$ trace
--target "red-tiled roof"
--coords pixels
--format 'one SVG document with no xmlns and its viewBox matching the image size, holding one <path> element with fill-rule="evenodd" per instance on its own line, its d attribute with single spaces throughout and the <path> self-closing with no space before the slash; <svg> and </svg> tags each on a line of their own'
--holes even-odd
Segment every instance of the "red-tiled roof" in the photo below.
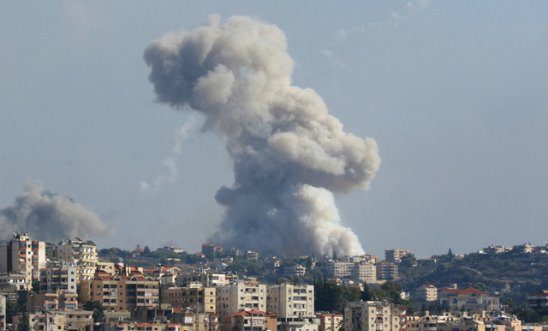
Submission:
<svg viewBox="0 0 548 331">
<path fill-rule="evenodd" d="M 252 314 L 258 314 L 266 316 L 273 316 L 275 315 L 269 312 L 253 309 L 252 310 L 246 311 L 241 311 L 228 316 L 228 317 L 239 316 L 248 316 Z"/>
<path fill-rule="evenodd" d="M 486 294 L 486 293 L 474 288 L 470 287 L 465 289 L 464 289 L 444 288 L 442 291 L 444 293 L 448 293 L 464 295 L 469 295 L 473 294 L 480 295 Z"/>
</svg>

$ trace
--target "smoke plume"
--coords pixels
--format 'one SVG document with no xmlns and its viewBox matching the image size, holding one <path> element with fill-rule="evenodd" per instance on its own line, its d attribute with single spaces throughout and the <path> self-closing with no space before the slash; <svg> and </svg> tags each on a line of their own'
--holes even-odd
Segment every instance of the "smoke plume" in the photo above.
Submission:
<svg viewBox="0 0 548 331">
<path fill-rule="evenodd" d="M 351 229 L 342 225 L 332 192 L 346 193 L 354 189 L 367 189 L 381 164 L 376 141 L 370 138 L 364 139 L 343 131 L 342 122 L 329 114 L 322 98 L 311 89 L 304 89 L 291 85 L 293 62 L 288 54 L 285 35 L 279 28 L 247 17 L 231 17 L 222 22 L 214 15 L 207 25 L 188 31 L 167 34 L 147 47 L 143 56 L 151 71 L 149 79 L 153 84 L 159 101 L 181 110 L 191 108 L 203 114 L 206 119 L 204 129 L 219 132 L 226 138 L 226 145 L 234 165 L 234 184 L 230 187 L 223 187 L 216 193 L 216 200 L 225 207 L 225 215 L 219 230 L 209 240 L 231 247 L 241 247 L 279 255 L 323 254 L 352 255 L 364 253 L 360 243 Z"/>
<path fill-rule="evenodd" d="M 45 190 L 40 185 L 34 184 L 28 186 L 23 194 L 16 197 L 14 205 L 8 207 L 0 210 L 0 238 L 7 239 L 17 230 L 29 233 L 33 238 L 50 242 L 55 243 L 59 240 L 78 237 L 87 238 L 94 235 L 103 235 L 106 231 L 106 227 L 96 215 L 71 199 L 61 195 L 54 194 Z"/>
<path fill-rule="evenodd" d="M 179 175 L 177 164 L 177 158 L 181 153 L 183 145 L 190 135 L 194 130 L 196 123 L 195 119 L 192 117 L 177 130 L 175 132 L 175 144 L 170 155 L 162 160 L 162 164 L 167 171 L 167 173 L 158 174 L 151 182 L 143 180 L 139 182 L 139 189 L 141 193 L 145 193 L 150 192 L 156 195 L 165 184 L 172 183 L 176 181 Z"/>
</svg>

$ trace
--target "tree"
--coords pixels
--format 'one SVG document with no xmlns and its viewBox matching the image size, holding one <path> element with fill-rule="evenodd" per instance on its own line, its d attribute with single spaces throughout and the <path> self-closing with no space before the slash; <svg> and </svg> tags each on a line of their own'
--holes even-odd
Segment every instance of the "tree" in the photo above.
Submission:
<svg viewBox="0 0 548 331">
<path fill-rule="evenodd" d="M 84 310 L 91 311 L 93 311 L 93 317 L 94 323 L 102 322 L 104 319 L 104 308 L 101 302 L 97 301 L 91 301 L 91 300 L 86 302 L 83 306 Z"/>
</svg>

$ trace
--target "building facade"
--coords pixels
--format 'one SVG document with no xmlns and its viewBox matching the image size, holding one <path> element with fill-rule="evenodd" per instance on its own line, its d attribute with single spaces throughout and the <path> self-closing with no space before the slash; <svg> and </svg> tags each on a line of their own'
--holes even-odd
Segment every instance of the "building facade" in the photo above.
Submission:
<svg viewBox="0 0 548 331">
<path fill-rule="evenodd" d="M 266 306 L 267 288 L 265 284 L 261 284 L 254 280 L 247 280 L 245 281 L 241 281 L 217 288 L 217 313 L 221 318 L 242 311 L 255 310 L 266 311 Z"/>
<path fill-rule="evenodd" d="M 345 331 L 400 331 L 402 324 L 402 316 L 404 316 L 406 312 L 394 305 L 386 302 L 372 301 L 366 301 L 364 302 L 353 302 L 346 305 L 345 312 Z"/>
</svg>

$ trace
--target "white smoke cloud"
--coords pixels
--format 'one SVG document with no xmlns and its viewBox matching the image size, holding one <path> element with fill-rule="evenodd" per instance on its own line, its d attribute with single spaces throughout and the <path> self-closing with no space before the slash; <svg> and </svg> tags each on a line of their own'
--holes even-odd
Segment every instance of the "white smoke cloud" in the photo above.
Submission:
<svg viewBox="0 0 548 331">
<path fill-rule="evenodd" d="M 242 247 L 281 255 L 322 254 L 352 255 L 363 253 L 362 245 L 351 229 L 342 225 L 332 192 L 346 193 L 354 189 L 367 189 L 381 164 L 376 141 L 370 138 L 364 139 L 345 132 L 340 121 L 329 113 L 321 97 L 311 89 L 304 89 L 291 85 L 293 61 L 287 52 L 287 43 L 284 33 L 275 26 L 246 17 L 230 17 L 223 22 L 217 17 L 212 17 L 208 24 L 194 30 L 167 34 L 147 47 L 143 56 L 151 71 L 149 78 L 153 85 L 159 101 L 182 110 L 191 108 L 206 116 L 205 129 L 219 132 L 226 137 L 227 149 L 234 163 L 235 181 L 231 188 L 223 187 L 216 193 L 216 200 L 225 207 L 225 215 L 220 228 L 209 240 L 229 246 Z"/>
<path fill-rule="evenodd" d="M 143 180 L 139 182 L 139 189 L 141 193 L 148 193 L 157 194 L 165 184 L 174 183 L 179 176 L 177 165 L 177 159 L 182 151 L 182 147 L 187 139 L 192 134 L 196 127 L 196 120 L 194 117 L 190 117 L 180 128 L 175 131 L 175 143 L 170 155 L 162 160 L 162 163 L 167 173 L 162 173 L 155 176 L 155 177 L 151 182 Z"/>
<path fill-rule="evenodd" d="M 67 197 L 49 192 L 37 184 L 30 184 L 21 195 L 17 196 L 13 205 L 0 210 L 0 238 L 7 239 L 17 230 L 29 233 L 34 238 L 54 243 L 62 239 L 79 237 L 88 238 L 105 234 L 107 229 L 96 214 Z"/>
</svg>

